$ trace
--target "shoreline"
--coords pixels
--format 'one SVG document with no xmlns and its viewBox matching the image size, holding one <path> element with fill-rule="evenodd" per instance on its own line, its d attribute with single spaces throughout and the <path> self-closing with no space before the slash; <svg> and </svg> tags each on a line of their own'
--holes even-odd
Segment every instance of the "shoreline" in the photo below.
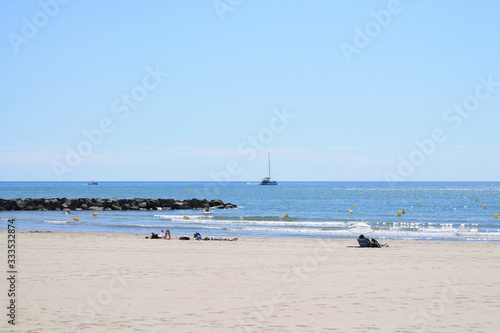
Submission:
<svg viewBox="0 0 500 333">
<path fill-rule="evenodd" d="M 383 243 L 402 242 L 408 242 L 415 243 L 419 242 L 426 243 L 432 242 L 441 243 L 487 243 L 500 244 L 500 241 L 483 239 L 477 240 L 463 239 L 425 239 L 399 238 L 383 237 L 375 235 L 367 234 L 368 238 L 375 238 Z M 285 236 L 247 236 L 239 234 L 239 235 L 201 235 L 204 237 L 222 237 L 248 239 L 273 239 L 318 240 L 324 240 L 347 241 L 357 243 L 356 239 L 360 236 L 356 234 L 352 234 L 352 237 L 312 237 L 304 236 L 296 237 L 284 235 Z M 113 235 L 131 235 L 144 238 L 151 235 L 151 232 L 140 233 L 116 232 L 105 232 L 83 231 L 71 231 L 49 230 L 17 230 L 17 232 L 26 233 L 46 233 L 79 234 L 90 234 L 97 235 L 101 234 L 110 236 Z M 172 236 L 172 239 L 185 236 L 192 238 L 193 234 L 175 234 L 171 232 Z M 157 232 L 167 227 L 159 227 L 152 232 Z M 6 229 L 0 229 L 0 233 L 6 231 Z"/>
<path fill-rule="evenodd" d="M 8 325 L 6 314 L 0 324 L 1 332 L 24 331 L 77 332 L 112 331 L 164 331 L 165 327 L 174 332 L 314 332 L 321 331 L 364 332 L 375 329 L 385 332 L 447 331 L 496 332 L 500 327 L 498 296 L 496 292 L 500 287 L 500 243 L 421 242 L 391 241 L 388 248 L 360 248 L 355 240 L 241 237 L 237 242 L 155 240 L 145 239 L 142 234 L 126 234 L 79 232 L 16 231 L 16 327 Z M 0 253 L 1 270 L 6 272 L 7 252 L 5 248 Z M 9 289 L 7 278 L 0 281 L 0 293 Z M 0 230 L 0 239 L 7 239 L 8 231 Z"/>
</svg>

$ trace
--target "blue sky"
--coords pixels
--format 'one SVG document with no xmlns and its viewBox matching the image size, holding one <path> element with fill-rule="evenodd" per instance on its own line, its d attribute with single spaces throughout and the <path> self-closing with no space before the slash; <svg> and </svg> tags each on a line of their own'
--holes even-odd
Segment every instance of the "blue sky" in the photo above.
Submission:
<svg viewBox="0 0 500 333">
<path fill-rule="evenodd" d="M 2 94 L 0 132 L 0 180 L 206 180 L 257 181 L 267 174 L 267 152 L 271 153 L 274 179 L 281 180 L 316 180 L 499 181 L 500 159 L 500 2 L 496 1 L 217 1 L 1 1 L 0 19 L 1 48 L 0 83 Z"/>
</svg>

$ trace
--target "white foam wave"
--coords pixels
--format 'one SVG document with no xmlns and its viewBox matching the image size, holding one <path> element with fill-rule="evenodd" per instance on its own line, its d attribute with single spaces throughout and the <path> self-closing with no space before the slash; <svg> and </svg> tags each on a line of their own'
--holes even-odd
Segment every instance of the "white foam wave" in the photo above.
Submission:
<svg viewBox="0 0 500 333">
<path fill-rule="evenodd" d="M 206 215 L 165 215 L 157 214 L 152 216 L 165 219 L 175 220 L 202 219 L 212 219 L 213 217 L 214 216 Z M 184 217 L 188 217 L 188 219 L 187 219 Z"/>
<path fill-rule="evenodd" d="M 125 225 L 123 226 L 130 227 L 143 227 L 160 228 L 166 228 L 166 226 L 164 225 L 151 225 L 137 224 L 133 224 L 131 225 Z"/>
<path fill-rule="evenodd" d="M 273 228 L 251 227 L 245 227 L 241 228 L 230 228 L 226 230 L 235 231 L 251 231 L 268 232 L 291 233 L 324 234 L 338 235 L 341 234 L 353 234 L 346 230 L 342 229 L 332 230 L 310 229 L 304 228 L 299 229 L 295 228 Z"/>
<path fill-rule="evenodd" d="M 156 217 L 167 219 L 169 219 L 175 222 L 196 223 L 224 224 L 252 225 L 285 226 L 308 227 L 344 227 L 348 226 L 350 222 L 338 222 L 332 221 L 318 222 L 296 221 L 270 221 L 252 220 L 234 219 L 230 219 L 226 220 L 216 219 L 212 216 L 202 216 L 198 215 L 194 216 L 188 216 L 187 215 L 188 219 L 184 218 L 184 216 L 172 215 L 153 215 Z"/>
<path fill-rule="evenodd" d="M 46 223 L 57 224 L 65 224 L 73 222 L 74 221 L 68 220 L 44 220 L 42 221 Z"/>
</svg>

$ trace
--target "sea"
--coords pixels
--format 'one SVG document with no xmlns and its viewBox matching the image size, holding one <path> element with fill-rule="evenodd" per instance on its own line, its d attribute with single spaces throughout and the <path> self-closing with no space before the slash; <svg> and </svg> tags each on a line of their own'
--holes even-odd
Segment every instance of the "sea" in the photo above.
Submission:
<svg viewBox="0 0 500 333">
<path fill-rule="evenodd" d="M 106 198 L 129 199 L 133 198 L 216 199 L 237 205 L 238 209 L 217 209 L 210 215 L 203 215 L 201 210 L 97 211 L 96 217 L 93 211 L 73 211 L 69 214 L 63 211 L 0 211 L 0 229 L 7 229 L 8 219 L 14 218 L 18 230 L 127 233 L 148 235 L 166 228 L 174 235 L 192 235 L 197 231 L 203 236 L 318 238 L 353 239 L 360 235 L 349 232 L 348 227 L 359 224 L 367 224 L 374 230 L 368 236 L 383 240 L 389 239 L 460 241 L 474 242 L 479 241 L 500 242 L 500 219 L 494 217 L 500 213 L 500 182 L 281 182 L 276 186 L 261 186 L 256 182 L 125 182 L 102 181 L 97 185 L 89 185 L 85 182 L 0 182 L 0 198 Z"/>
</svg>

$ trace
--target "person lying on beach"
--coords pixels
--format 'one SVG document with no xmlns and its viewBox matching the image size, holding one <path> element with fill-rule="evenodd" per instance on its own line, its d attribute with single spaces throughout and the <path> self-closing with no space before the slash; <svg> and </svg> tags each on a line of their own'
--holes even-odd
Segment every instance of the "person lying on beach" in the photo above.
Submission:
<svg viewBox="0 0 500 333">
<path fill-rule="evenodd" d="M 210 237 L 209 240 L 216 241 L 237 241 L 238 239 L 238 237 L 231 238 L 223 237 Z M 204 239 L 207 240 L 207 237 Z"/>
<path fill-rule="evenodd" d="M 159 234 L 152 232 L 151 239 L 166 239 L 167 235 L 169 240 L 170 238 L 171 240 L 171 235 L 169 230 L 167 228 L 164 232 L 163 228 Z"/>
<path fill-rule="evenodd" d="M 382 244 L 380 244 L 376 239 L 372 238 L 370 244 L 371 242 L 371 247 L 388 247 L 390 246 L 386 243 Z"/>
</svg>

